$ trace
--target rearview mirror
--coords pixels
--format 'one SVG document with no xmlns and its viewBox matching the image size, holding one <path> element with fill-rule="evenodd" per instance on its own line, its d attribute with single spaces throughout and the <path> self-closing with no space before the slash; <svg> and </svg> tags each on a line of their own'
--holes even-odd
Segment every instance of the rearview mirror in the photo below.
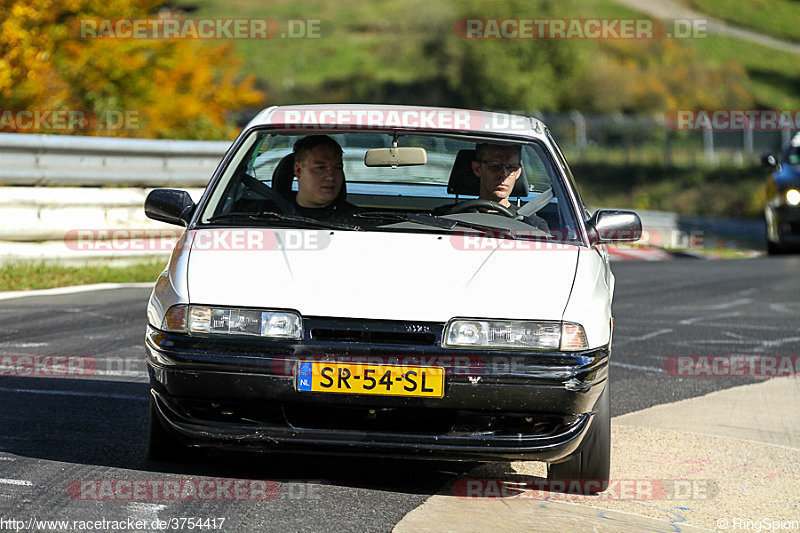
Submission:
<svg viewBox="0 0 800 533">
<path fill-rule="evenodd" d="M 195 204 L 188 193 L 186 191 L 170 189 L 154 189 L 148 195 L 144 204 L 145 213 L 148 218 L 175 225 L 187 226 L 195 209 Z"/>
<path fill-rule="evenodd" d="M 425 165 L 427 162 L 427 154 L 424 148 L 418 147 L 398 147 L 396 148 L 381 148 L 371 149 L 366 152 L 364 162 L 366 167 L 385 167 L 404 166 Z"/>
<path fill-rule="evenodd" d="M 766 153 L 761 156 L 761 163 L 763 167 L 772 168 L 778 168 L 778 161 L 774 153 Z"/>
<path fill-rule="evenodd" d="M 588 224 L 594 243 L 606 243 L 633 242 L 641 239 L 642 229 L 641 221 L 637 213 L 632 211 L 620 210 L 597 210 L 589 220 Z"/>
</svg>

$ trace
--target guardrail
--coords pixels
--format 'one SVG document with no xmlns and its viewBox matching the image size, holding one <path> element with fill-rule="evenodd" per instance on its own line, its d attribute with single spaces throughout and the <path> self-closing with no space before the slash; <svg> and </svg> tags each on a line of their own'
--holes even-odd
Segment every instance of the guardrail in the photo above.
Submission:
<svg viewBox="0 0 800 533">
<path fill-rule="evenodd" d="M 170 228 L 144 217 L 143 202 L 151 187 L 171 187 L 187 189 L 197 202 L 230 142 L 125 139 L 0 133 L 0 185 L 15 185 L 0 188 L 0 241 L 4 241 L 0 255 L 36 256 L 37 242 L 50 241 L 54 244 L 52 256 L 60 256 L 66 231 L 78 229 L 133 228 Z M 728 219 L 705 217 L 687 217 L 665 212 L 640 211 L 645 232 L 642 244 L 678 248 L 713 243 L 737 243 L 760 248 L 764 232 L 764 220 Z"/>
<path fill-rule="evenodd" d="M 0 185 L 103 186 L 173 187 L 205 187 L 231 142 L 134 139 L 33 134 L 0 133 Z"/>
</svg>

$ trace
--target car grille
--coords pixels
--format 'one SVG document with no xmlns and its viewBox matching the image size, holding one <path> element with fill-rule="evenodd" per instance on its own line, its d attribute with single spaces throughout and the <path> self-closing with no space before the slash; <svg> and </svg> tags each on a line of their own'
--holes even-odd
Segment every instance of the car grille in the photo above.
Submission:
<svg viewBox="0 0 800 533">
<path fill-rule="evenodd" d="M 436 342 L 436 335 L 432 333 L 400 332 L 398 331 L 371 331 L 344 329 L 314 328 L 311 331 L 311 338 L 316 341 L 341 342 L 350 342 L 376 344 L 399 344 L 432 345 Z"/>
</svg>

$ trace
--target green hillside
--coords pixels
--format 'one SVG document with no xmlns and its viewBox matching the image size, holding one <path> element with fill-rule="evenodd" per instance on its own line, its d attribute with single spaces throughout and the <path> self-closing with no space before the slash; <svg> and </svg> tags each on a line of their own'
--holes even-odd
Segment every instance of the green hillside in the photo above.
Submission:
<svg viewBox="0 0 800 533">
<path fill-rule="evenodd" d="M 779 38 L 800 42 L 800 2 L 789 0 L 686 0 L 687 4 L 694 9 L 715 18 L 746 28 Z"/>
<path fill-rule="evenodd" d="M 498 101 L 513 109 L 532 106 L 549 111 L 572 108 L 602 111 L 621 105 L 617 101 L 605 102 L 590 92 L 582 94 L 584 88 L 597 87 L 608 95 L 618 90 L 609 81 L 624 82 L 627 76 L 613 68 L 604 71 L 603 55 L 617 57 L 619 64 L 638 63 L 638 68 L 650 72 L 630 92 L 641 93 L 655 80 L 666 79 L 686 67 L 721 71 L 709 77 L 679 79 L 653 93 L 686 94 L 684 101 L 674 102 L 678 106 L 752 106 L 770 108 L 800 108 L 800 56 L 711 34 L 703 38 L 674 40 L 665 52 L 663 42 L 572 40 L 538 41 L 466 41 L 454 36 L 453 23 L 463 17 L 582 18 L 644 18 L 640 14 L 607 0 L 525 2 L 520 0 L 476 2 L 433 2 L 424 0 L 328 1 L 186 0 L 177 6 L 191 11 L 191 17 L 274 18 L 285 34 L 290 20 L 319 20 L 319 38 L 235 40 L 236 49 L 245 59 L 244 70 L 255 75 L 268 94 L 268 104 L 354 101 L 423 104 L 498 106 Z M 729 3 L 712 0 L 694 0 L 696 8 L 718 9 L 718 5 L 770 5 L 762 10 L 771 21 L 797 22 L 798 17 L 789 15 L 800 8 L 787 0 L 770 0 Z M 619 110 L 627 112 L 657 111 L 671 102 L 665 95 L 648 109 L 641 108 L 651 101 L 644 97 Z M 788 10 L 786 17 L 775 17 L 772 8 Z M 780 27 L 767 24 L 764 29 L 781 33 Z"/>
</svg>

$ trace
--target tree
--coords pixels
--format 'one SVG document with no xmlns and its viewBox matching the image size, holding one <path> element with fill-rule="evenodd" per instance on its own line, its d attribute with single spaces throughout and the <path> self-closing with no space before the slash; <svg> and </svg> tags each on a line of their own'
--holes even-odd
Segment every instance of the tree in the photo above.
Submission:
<svg viewBox="0 0 800 533">
<path fill-rule="evenodd" d="M 739 64 L 731 63 L 713 66 L 703 62 L 695 50 L 674 39 L 639 41 L 625 40 L 598 42 L 593 66 L 582 73 L 568 100 L 569 105 L 583 110 L 599 112 L 661 112 L 678 109 L 743 108 L 753 105 L 753 99 L 746 85 L 747 73 Z"/>
<path fill-rule="evenodd" d="M 74 133 L 164 138 L 215 139 L 232 138 L 236 129 L 231 117 L 234 111 L 262 105 L 265 95 L 255 87 L 254 77 L 237 80 L 239 62 L 230 45 L 221 45 L 195 39 L 170 40 L 105 38 L 83 39 L 76 29 L 85 20 L 147 19 L 165 15 L 174 18 L 175 13 L 157 11 L 165 0 L 0 0 L 0 108 L 7 110 L 80 110 L 89 116 L 106 117 L 113 113 L 133 113 L 137 120 L 112 131 L 100 128 L 102 120 Z"/>
<path fill-rule="evenodd" d="M 555 110 L 564 106 L 564 88 L 572 84 L 585 66 L 580 43 L 565 39 L 527 39 L 523 38 L 493 39 L 450 39 L 442 42 L 446 49 L 442 51 L 441 69 L 445 74 L 452 91 L 460 94 L 464 105 L 471 107 L 483 107 L 514 110 Z M 574 11 L 572 1 L 536 0 L 509 0 L 490 2 L 474 0 L 463 6 L 460 13 L 466 20 L 507 19 L 559 19 Z"/>
</svg>

